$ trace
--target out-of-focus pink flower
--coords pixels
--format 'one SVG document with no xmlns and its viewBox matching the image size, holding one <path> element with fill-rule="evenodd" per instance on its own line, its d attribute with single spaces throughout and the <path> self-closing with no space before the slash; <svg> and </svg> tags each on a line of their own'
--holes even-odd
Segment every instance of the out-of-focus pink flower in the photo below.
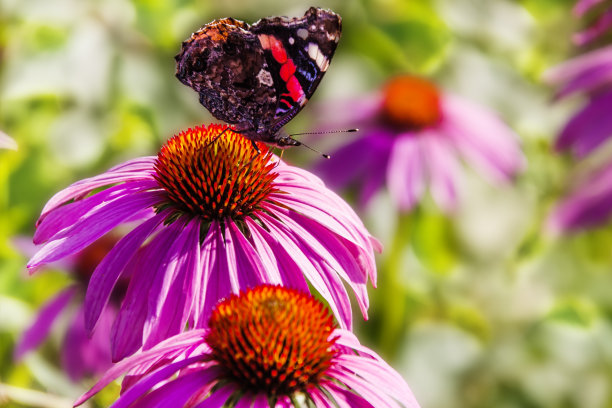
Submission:
<svg viewBox="0 0 612 408">
<path fill-rule="evenodd" d="M 524 167 L 524 157 L 520 149 L 516 134 L 491 112 L 466 100 L 442 92 L 432 83 L 423 79 L 410 76 L 400 76 L 389 81 L 380 93 L 347 103 L 343 107 L 343 123 L 334 123 L 333 126 L 356 126 L 361 128 L 361 136 L 332 154 L 330 160 L 322 163 L 316 170 L 333 187 L 341 188 L 354 185 L 360 190 L 360 202 L 365 205 L 385 183 L 393 200 L 401 210 L 409 210 L 422 198 L 427 186 L 434 199 L 443 210 L 450 211 L 455 207 L 457 200 L 457 178 L 462 169 L 462 159 L 493 182 L 506 182 Z"/>
<path fill-rule="evenodd" d="M 612 214 L 612 162 L 597 171 L 592 173 L 578 183 L 575 183 L 575 187 L 559 202 L 553 210 L 548 220 L 548 226 L 551 231 L 555 233 L 575 231 L 600 225 L 608 220 Z"/>
<path fill-rule="evenodd" d="M 261 143 L 256 150 L 248 139 L 218 124 L 188 130 L 169 140 L 156 157 L 143 157 L 120 165 L 98 176 L 80 181 L 55 195 L 46 205 L 38 222 L 34 240 L 42 246 L 27 265 L 32 270 L 83 249 L 120 224 L 132 222 L 139 224 L 116 244 L 95 270 L 89 283 L 85 299 L 85 324 L 88 331 L 93 329 L 117 281 L 127 273 L 130 277 L 130 284 L 112 329 L 112 354 L 115 362 L 143 347 L 147 349 L 187 327 L 204 327 L 211 309 L 219 300 L 242 289 L 265 283 L 277 283 L 307 291 L 310 285 L 327 300 L 342 326 L 350 328 L 353 323 L 350 302 L 344 281 L 353 289 L 364 317 L 368 310 L 367 280 L 376 281 L 375 251 L 380 245 L 368 232 L 348 204 L 330 190 L 314 175 L 281 162 Z M 102 187 L 109 187 L 102 191 L 91 193 Z"/>
<path fill-rule="evenodd" d="M 103 373 L 112 365 L 109 338 L 112 324 L 125 289 L 125 284 L 120 284 L 115 291 L 108 308 L 102 313 L 99 324 L 91 336 L 85 329 L 85 322 L 83 310 L 83 300 L 89 279 L 95 268 L 101 260 L 111 249 L 118 239 L 110 235 L 99 240 L 89 247 L 67 259 L 62 266 L 75 279 L 75 283 L 61 291 L 49 300 L 39 310 L 32 325 L 24 332 L 14 351 L 15 358 L 20 359 L 28 352 L 37 347 L 48 337 L 52 327 L 62 314 L 71 314 L 70 322 L 66 328 L 61 347 L 61 358 L 62 366 L 71 380 L 77 381 L 89 376 L 97 376 Z"/>
<path fill-rule="evenodd" d="M 574 34 L 573 39 L 574 43 L 581 46 L 592 42 L 601 37 L 612 29 L 612 2 L 608 0 L 579 0 L 575 5 L 573 11 L 577 17 L 583 17 L 601 3 L 608 3 L 604 8 L 600 15 L 595 18 L 593 23 L 588 27 L 582 31 Z"/>
<path fill-rule="evenodd" d="M 565 125 L 556 141 L 556 149 L 561 150 L 570 150 L 578 157 L 585 157 L 612 136 L 612 82 L 612 45 L 582 55 L 569 60 L 547 71 L 542 78 L 548 83 L 559 85 L 559 89 L 556 95 L 557 100 L 576 94 L 584 94 L 588 99 L 587 103 Z"/>
<path fill-rule="evenodd" d="M 14 139 L 13 139 L 4 133 L 4 132 L 0 131 L 0 148 L 4 149 L 8 149 L 17 150 L 17 144 Z"/>
<path fill-rule="evenodd" d="M 419 408 L 418 402 L 401 376 L 372 351 L 361 345 L 355 336 L 347 330 L 335 328 L 330 314 L 321 303 L 305 293 L 277 286 L 264 285 L 231 297 L 218 305 L 211 315 L 209 329 L 189 331 L 166 340 L 150 350 L 133 355 L 110 369 L 92 389 L 77 400 L 76 405 L 81 404 L 119 376 L 127 373 L 123 383 L 122 394 L 112 407 L 178 407 L 219 408 L 227 406 L 256 408 L 310 406 L 325 408 L 338 407 L 391 407 Z"/>
</svg>

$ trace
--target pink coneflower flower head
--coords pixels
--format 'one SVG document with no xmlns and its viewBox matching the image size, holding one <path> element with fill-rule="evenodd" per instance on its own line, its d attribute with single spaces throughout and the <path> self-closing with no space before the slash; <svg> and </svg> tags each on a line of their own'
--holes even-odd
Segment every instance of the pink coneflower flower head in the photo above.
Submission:
<svg viewBox="0 0 612 408">
<path fill-rule="evenodd" d="M 558 202 L 549 217 L 548 222 L 548 227 L 551 232 L 556 233 L 577 231 L 598 226 L 609 220 L 612 210 L 612 162 L 605 166 L 581 178 L 564 198 Z"/>
<path fill-rule="evenodd" d="M 336 328 L 328 311 L 321 303 L 303 292 L 278 286 L 264 285 L 230 297 L 219 304 L 211 315 L 209 328 L 180 334 L 147 351 L 139 353 L 117 364 L 87 393 L 77 401 L 78 406 L 123 373 L 130 373 L 124 380 L 122 394 L 112 407 L 138 407 L 161 406 L 188 407 L 251 407 L 255 408 L 312 406 L 321 407 L 408 407 L 415 408 L 419 406 L 408 386 L 398 374 L 372 351 L 361 345 L 351 332 Z"/>
<path fill-rule="evenodd" d="M 0 149 L 6 149 L 17 150 L 17 144 L 14 139 L 13 139 L 4 133 L 4 132 L 0 131 Z"/>
<path fill-rule="evenodd" d="M 89 245 L 112 228 L 128 221 L 137 224 L 102 261 L 91 278 L 85 300 L 86 328 L 92 330 L 120 276 L 130 275 L 130 284 L 113 327 L 112 340 L 113 359 L 118 360 L 132 353 L 142 346 L 148 348 L 162 340 L 180 332 L 188 325 L 192 328 L 204 327 L 209 313 L 218 300 L 242 289 L 262 283 L 276 283 L 307 291 L 309 283 L 328 302 L 343 327 L 351 327 L 351 308 L 344 282 L 353 289 L 363 314 L 367 316 L 368 300 L 366 288 L 368 276 L 375 282 L 374 248 L 380 249 L 351 208 L 312 174 L 281 162 L 261 143 L 256 150 L 248 139 L 218 124 L 187 130 L 169 140 L 156 157 L 145 157 L 122 164 L 101 175 L 80 181 L 55 195 L 44 208 L 38 223 L 35 239 L 42 247 L 27 265 L 32 269 L 64 257 Z M 110 188 L 90 194 L 101 187 Z"/>
<path fill-rule="evenodd" d="M 561 86 L 556 95 L 556 100 L 576 94 L 584 94 L 588 99 L 587 103 L 568 121 L 557 138 L 555 146 L 558 151 L 569 150 L 579 157 L 585 157 L 612 136 L 612 86 L 612 46 L 608 46 L 571 59 L 545 72 L 543 78 L 546 82 Z"/>
<path fill-rule="evenodd" d="M 63 315 L 71 315 L 62 341 L 60 354 L 62 366 L 72 381 L 79 381 L 85 377 L 102 375 L 112 364 L 109 338 L 112 323 L 128 282 L 120 282 L 115 289 L 109 305 L 103 312 L 98 325 L 91 337 L 85 328 L 83 306 L 83 300 L 89 279 L 98 264 L 111 249 L 118 240 L 114 235 L 107 235 L 75 255 L 66 259 L 62 266 L 74 278 L 75 282 L 54 296 L 43 305 L 38 312 L 32 324 L 23 334 L 14 351 L 15 359 L 19 360 L 28 352 L 36 348 L 48 337 L 53 326 Z"/>
<path fill-rule="evenodd" d="M 323 163 L 317 168 L 326 181 L 336 187 L 356 186 L 360 191 L 360 202 L 365 205 L 385 183 L 393 200 L 401 210 L 409 210 L 420 201 L 427 187 L 437 204 L 446 211 L 453 210 L 457 202 L 457 178 L 461 171 L 463 159 L 495 183 L 509 181 L 523 167 L 524 159 L 518 144 L 516 135 L 493 114 L 485 109 L 460 98 L 441 92 L 432 82 L 412 76 L 399 76 L 389 81 L 378 94 L 347 103 L 345 108 L 347 115 L 343 118 L 346 122 L 334 126 L 355 125 L 362 129 L 361 137 L 332 154 L 332 159 Z"/>
<path fill-rule="evenodd" d="M 573 35 L 573 42 L 580 46 L 588 44 L 602 37 L 612 29 L 612 1 L 606 0 L 580 0 L 576 2 L 573 11 L 577 17 L 584 17 L 588 13 L 595 12 L 596 14 L 591 20 L 587 28 Z"/>
</svg>

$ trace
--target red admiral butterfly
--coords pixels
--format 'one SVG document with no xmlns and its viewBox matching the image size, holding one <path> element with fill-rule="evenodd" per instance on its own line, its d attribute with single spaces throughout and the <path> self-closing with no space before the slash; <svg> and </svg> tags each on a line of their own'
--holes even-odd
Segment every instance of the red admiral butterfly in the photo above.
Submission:
<svg viewBox="0 0 612 408">
<path fill-rule="evenodd" d="M 175 58 L 177 62 L 176 77 L 199 93 L 200 103 L 209 110 L 214 117 L 236 126 L 235 130 L 253 141 L 260 141 L 280 147 L 301 145 L 299 141 L 279 132 L 304 106 L 312 95 L 322 78 L 334 53 L 341 34 L 341 19 L 339 15 L 327 10 L 311 7 L 301 18 L 271 17 L 262 19 L 250 26 L 244 22 L 231 18 L 216 20 L 204 26 L 183 43 L 181 51 Z"/>
</svg>

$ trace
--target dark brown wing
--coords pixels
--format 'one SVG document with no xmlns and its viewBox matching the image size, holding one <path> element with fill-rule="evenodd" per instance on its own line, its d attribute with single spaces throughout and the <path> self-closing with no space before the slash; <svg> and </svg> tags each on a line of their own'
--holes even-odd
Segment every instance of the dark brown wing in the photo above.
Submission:
<svg viewBox="0 0 612 408">
<path fill-rule="evenodd" d="M 175 58 L 177 62 L 176 76 L 183 83 L 198 92 L 201 104 L 207 108 L 214 117 L 244 129 L 249 128 L 264 128 L 260 118 L 269 117 L 277 105 L 276 94 L 263 50 L 256 35 L 250 32 L 248 24 L 232 18 L 216 20 L 204 26 L 183 43 L 181 51 Z"/>
</svg>

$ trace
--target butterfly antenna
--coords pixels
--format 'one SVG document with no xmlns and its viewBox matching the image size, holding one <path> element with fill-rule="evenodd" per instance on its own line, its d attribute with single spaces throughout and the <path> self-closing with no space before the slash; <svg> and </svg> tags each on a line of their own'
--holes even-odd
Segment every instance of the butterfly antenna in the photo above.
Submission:
<svg viewBox="0 0 612 408">
<path fill-rule="evenodd" d="M 351 128 L 353 129 L 335 130 L 327 131 L 311 132 L 307 132 L 290 134 L 289 136 L 311 135 L 329 134 L 338 133 L 350 133 L 357 132 L 360 130 L 357 128 Z"/>
<path fill-rule="evenodd" d="M 329 131 L 309 132 L 296 133 L 289 135 L 290 137 L 294 136 L 307 135 L 330 134 L 335 133 L 352 133 L 360 130 L 356 128 L 351 128 L 353 129 L 333 130 Z M 300 141 L 299 144 L 319 154 L 326 159 L 330 159 L 331 157 L 330 155 L 323 153 L 307 145 Z"/>
<path fill-rule="evenodd" d="M 300 141 L 299 144 L 299 145 L 303 146 L 308 149 L 314 152 L 319 154 L 323 157 L 327 159 L 330 159 L 331 157 L 330 155 L 323 153 L 311 147 Z"/>
</svg>

